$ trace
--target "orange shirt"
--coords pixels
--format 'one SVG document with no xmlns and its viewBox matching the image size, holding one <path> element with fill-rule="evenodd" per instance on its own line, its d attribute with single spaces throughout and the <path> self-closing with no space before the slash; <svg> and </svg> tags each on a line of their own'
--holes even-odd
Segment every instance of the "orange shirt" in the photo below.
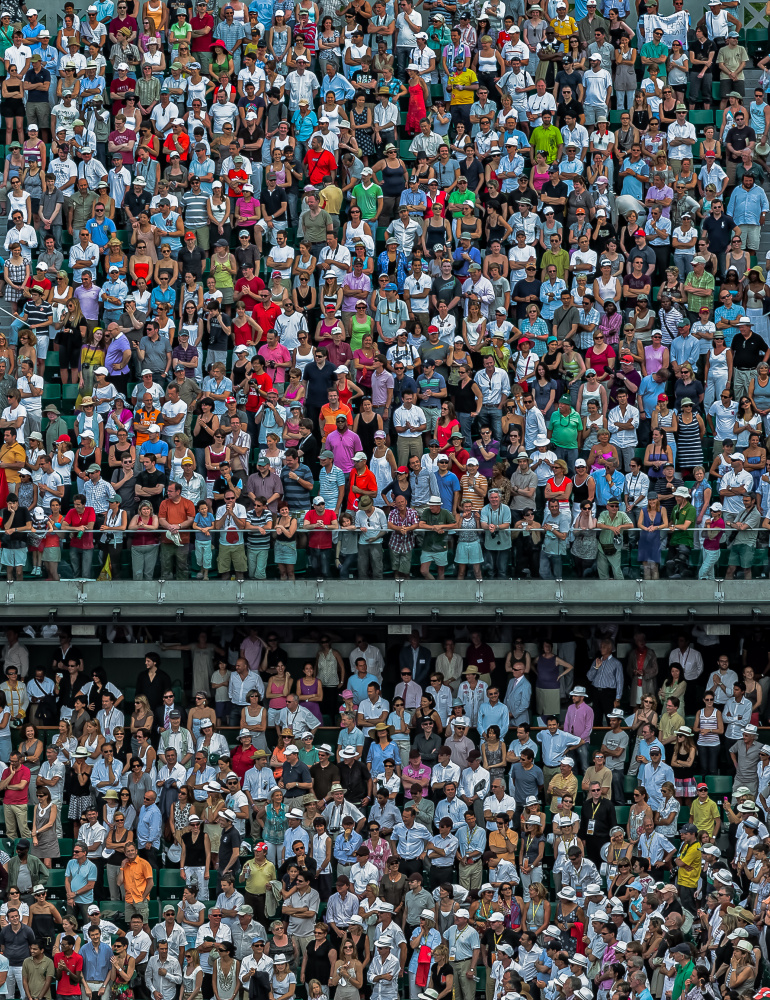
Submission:
<svg viewBox="0 0 770 1000">
<path fill-rule="evenodd" d="M 358 508 L 360 497 L 362 495 L 353 493 L 353 487 L 369 491 L 374 491 L 375 495 L 377 490 L 377 483 L 375 475 L 367 467 L 360 476 L 354 467 L 351 471 L 350 476 L 350 489 L 348 501 L 348 509 L 354 510 Z"/>
<path fill-rule="evenodd" d="M 133 862 L 127 863 L 122 867 L 126 902 L 135 903 L 141 902 L 147 889 L 147 882 L 153 878 L 153 870 L 149 863 L 142 858 L 137 856 Z"/>
<path fill-rule="evenodd" d="M 348 423 L 348 428 L 351 429 L 353 424 L 352 411 L 348 406 L 341 404 L 338 409 L 332 410 L 328 403 L 321 408 L 319 420 L 322 430 L 322 435 L 324 442 L 329 433 L 336 429 L 336 418 L 339 416 L 346 416 Z"/>
</svg>

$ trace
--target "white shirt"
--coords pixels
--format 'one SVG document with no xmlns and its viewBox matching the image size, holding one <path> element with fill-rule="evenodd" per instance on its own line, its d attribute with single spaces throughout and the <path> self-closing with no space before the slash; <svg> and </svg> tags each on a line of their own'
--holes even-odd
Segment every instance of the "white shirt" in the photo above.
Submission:
<svg viewBox="0 0 770 1000">
<path fill-rule="evenodd" d="M 753 491 L 753 477 L 748 471 L 744 469 L 737 473 L 731 468 L 722 478 L 719 489 L 732 489 L 743 486 L 748 494 Z M 742 495 L 729 495 L 720 497 L 725 514 L 742 514 L 744 510 Z"/>
<path fill-rule="evenodd" d="M 490 784 L 490 776 L 489 771 L 480 766 L 475 771 L 469 766 L 462 771 L 457 795 L 469 797 L 475 795 L 483 801 L 488 795 Z"/>
<path fill-rule="evenodd" d="M 667 132 L 669 159 L 681 161 L 685 158 L 692 158 L 693 152 L 693 147 L 687 143 L 671 145 L 671 140 L 678 138 L 696 139 L 696 132 L 694 127 L 688 120 L 681 124 L 675 121 L 668 127 Z"/>
<path fill-rule="evenodd" d="M 476 373 L 474 380 L 481 390 L 484 405 L 499 406 L 502 400 L 502 394 L 509 396 L 511 391 L 510 382 L 507 373 L 496 367 L 490 376 L 484 368 Z"/>
<path fill-rule="evenodd" d="M 701 676 L 704 666 L 702 656 L 700 652 L 689 646 L 683 653 L 679 648 L 675 648 L 669 655 L 669 665 L 676 663 L 681 666 L 686 681 L 694 681 Z"/>
<path fill-rule="evenodd" d="M 26 45 L 23 44 L 19 46 L 12 45 L 5 51 L 4 58 L 15 65 L 21 75 L 28 60 L 31 59 L 31 49 Z"/>
<path fill-rule="evenodd" d="M 637 443 L 636 429 L 639 424 L 639 410 L 635 407 L 628 404 L 624 414 L 619 406 L 614 407 L 608 414 L 608 428 L 611 433 L 611 441 L 618 448 L 635 447 Z M 619 430 L 616 422 L 626 422 L 630 420 L 634 427 L 630 430 Z"/>
<path fill-rule="evenodd" d="M 394 424 L 398 427 L 408 427 L 403 432 L 399 432 L 399 436 L 407 438 L 415 438 L 420 437 L 421 431 L 415 429 L 426 423 L 426 418 L 424 412 L 419 406 L 413 405 L 408 409 L 403 405 L 395 411 L 393 418 Z"/>
<path fill-rule="evenodd" d="M 4 409 L 1 416 L 4 421 L 14 421 L 23 416 L 26 421 L 27 413 L 26 408 L 20 403 L 17 408 L 14 410 L 9 406 Z M 25 421 L 21 425 L 17 430 L 17 443 L 24 445 L 25 441 L 24 428 L 25 430 Z"/>
<path fill-rule="evenodd" d="M 347 247 L 343 244 L 339 244 L 333 251 L 328 245 L 322 249 L 319 255 L 319 263 L 328 260 L 331 265 L 326 274 L 336 274 L 337 281 L 340 285 L 348 272 L 347 268 L 343 267 L 337 266 L 337 261 L 341 264 L 350 265 L 351 261 L 351 254 Z"/>
<path fill-rule="evenodd" d="M 484 799 L 483 806 L 483 812 L 490 811 L 493 817 L 491 821 L 487 821 L 486 828 L 489 832 L 494 832 L 496 828 L 496 818 L 498 814 L 516 810 L 516 804 L 515 799 L 509 795 L 503 795 L 502 799 L 498 800 L 494 793 L 489 795 Z"/>
</svg>

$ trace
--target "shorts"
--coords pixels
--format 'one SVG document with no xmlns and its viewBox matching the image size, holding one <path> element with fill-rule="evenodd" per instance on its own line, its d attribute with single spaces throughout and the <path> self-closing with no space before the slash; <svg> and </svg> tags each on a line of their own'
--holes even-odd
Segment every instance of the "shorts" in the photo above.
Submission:
<svg viewBox="0 0 770 1000">
<path fill-rule="evenodd" d="M 420 558 L 420 564 L 423 565 L 433 563 L 438 567 L 446 567 L 448 564 L 448 550 L 443 551 L 428 552 L 422 551 Z"/>
<path fill-rule="evenodd" d="M 739 567 L 743 569 L 751 569 L 755 551 L 754 547 L 743 545 L 734 545 L 729 549 L 728 566 L 732 566 Z"/>
<path fill-rule="evenodd" d="M 394 573 L 409 576 L 411 568 L 412 554 L 411 550 L 404 553 L 396 553 L 392 549 L 390 555 L 391 567 Z"/>
<path fill-rule="evenodd" d="M 207 224 L 206 226 L 192 230 L 195 234 L 198 247 L 203 251 L 208 252 L 210 248 L 210 234 L 209 227 Z"/>
<path fill-rule="evenodd" d="M 745 81 L 741 80 L 735 81 L 728 79 L 720 80 L 720 98 L 724 100 L 730 92 L 735 91 L 743 97 L 745 94 Z"/>
<path fill-rule="evenodd" d="M 244 544 L 229 545 L 220 543 L 217 565 L 218 573 L 223 574 L 231 571 L 238 572 L 246 572 L 248 567 Z"/>
<path fill-rule="evenodd" d="M 28 125 L 37 124 L 40 130 L 45 129 L 49 129 L 51 124 L 51 105 L 46 101 L 33 103 L 28 100 L 26 107 L 26 113 Z"/>
<path fill-rule="evenodd" d="M 455 564 L 465 565 L 469 564 L 476 565 L 483 563 L 483 555 L 480 540 L 475 540 L 471 542 L 458 542 L 454 560 Z"/>
<path fill-rule="evenodd" d="M 0 552 L 0 565 L 7 567 L 24 567 L 27 559 L 27 552 L 26 548 L 3 548 Z"/>
<path fill-rule="evenodd" d="M 50 339 L 48 335 L 38 335 L 36 337 L 36 342 L 37 358 L 40 360 L 44 360 L 47 356 L 49 345 L 49 341 Z"/>
<path fill-rule="evenodd" d="M 145 901 L 141 902 L 125 902 L 125 921 L 128 922 L 133 914 L 138 914 L 142 917 L 144 922 L 148 924 L 149 916 L 149 902 Z"/>
</svg>

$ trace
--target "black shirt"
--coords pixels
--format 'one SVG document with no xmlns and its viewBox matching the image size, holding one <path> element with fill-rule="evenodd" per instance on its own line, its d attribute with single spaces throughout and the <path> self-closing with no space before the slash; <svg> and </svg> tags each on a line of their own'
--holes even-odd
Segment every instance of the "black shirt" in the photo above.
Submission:
<svg viewBox="0 0 770 1000">
<path fill-rule="evenodd" d="M 314 479 L 318 478 L 320 467 L 319 459 L 320 449 L 318 441 L 311 433 L 301 440 L 297 446 L 300 451 L 302 461 L 311 469 Z"/>
<path fill-rule="evenodd" d="M 750 369 L 755 368 L 759 361 L 763 359 L 767 350 L 767 346 L 763 339 L 756 333 L 752 333 L 748 339 L 743 338 L 743 334 L 739 333 L 734 336 L 730 346 L 733 356 L 733 364 L 736 369 Z"/>
<path fill-rule="evenodd" d="M 561 100 L 557 106 L 556 123 L 560 127 L 566 124 L 565 117 L 568 114 L 573 115 L 579 124 L 580 118 L 584 113 L 584 108 L 582 103 L 574 97 L 568 102 Z M 573 93 L 577 91 L 573 87 Z"/>
<path fill-rule="evenodd" d="M 272 218 L 281 208 L 283 204 L 285 210 L 287 199 L 285 191 L 276 186 L 271 192 L 267 187 L 263 188 L 260 197 L 260 201 L 263 212 Z M 280 217 L 279 221 L 287 221 L 285 211 L 284 215 Z"/>
<path fill-rule="evenodd" d="M 475 157 L 469 164 L 465 158 L 460 163 L 460 176 L 466 177 L 468 181 L 468 192 L 475 192 L 480 180 L 483 175 L 483 167 L 479 159 Z"/>
<path fill-rule="evenodd" d="M 710 251 L 716 255 L 725 252 L 730 243 L 731 235 L 735 227 L 734 219 L 723 212 L 719 219 L 710 214 L 703 220 L 702 227 L 703 231 L 708 235 Z"/>
<path fill-rule="evenodd" d="M 726 133 L 725 140 L 725 150 L 730 161 L 735 163 L 740 162 L 740 156 L 732 153 L 727 150 L 728 144 L 732 146 L 734 150 L 739 151 L 747 147 L 749 142 L 756 141 L 756 134 L 754 130 L 751 126 L 746 126 L 739 128 L 734 126 Z"/>
<path fill-rule="evenodd" d="M 259 267 L 259 255 L 258 250 L 255 244 L 250 243 L 244 248 L 239 245 L 233 252 L 238 268 L 239 277 L 244 277 L 243 271 L 246 264 L 250 264 L 254 265 L 255 275 L 257 275 Z"/>
<path fill-rule="evenodd" d="M 335 368 L 327 359 L 323 367 L 319 369 L 315 361 L 305 366 L 304 373 L 304 380 L 306 384 L 306 402 L 311 406 L 319 409 L 328 402 L 328 390 L 336 384 L 337 377 L 335 372 Z"/>
<path fill-rule="evenodd" d="M 126 194 L 124 200 L 124 207 L 130 212 L 133 217 L 138 218 L 140 212 L 149 208 L 152 199 L 150 193 L 143 188 L 141 194 L 137 195 L 132 186 Z"/>
<path fill-rule="evenodd" d="M 2 509 L 2 522 L 3 528 L 10 526 L 18 528 L 27 524 L 30 520 L 29 510 L 24 505 L 19 505 L 14 513 L 8 508 Z M 16 549 L 25 548 L 27 543 L 27 532 L 19 531 L 15 531 L 14 533 L 3 538 L 3 546 L 10 549 Z M 12 520 L 12 524 L 8 524 Z"/>
<path fill-rule="evenodd" d="M 241 843 L 241 835 L 233 825 L 229 830 L 223 830 L 221 835 L 218 856 L 218 867 L 220 872 L 224 870 L 234 853 L 239 855 Z M 236 878 L 240 870 L 240 861 L 238 858 L 229 869 Z"/>
<path fill-rule="evenodd" d="M 138 475 L 136 479 L 136 485 L 145 488 L 157 487 L 159 485 L 165 485 L 165 475 L 157 467 L 155 471 L 149 472 L 143 469 Z M 158 513 L 159 507 L 163 499 L 163 493 L 162 492 L 145 497 L 141 500 L 149 500 L 152 505 L 154 513 Z"/>
<path fill-rule="evenodd" d="M 518 947 L 520 939 L 520 934 L 508 928 L 503 928 L 502 932 L 498 934 L 494 933 L 491 929 L 486 930 L 481 937 L 481 944 L 486 950 L 486 961 L 487 967 L 491 969 L 493 964 L 500 956 L 495 954 L 497 946 L 504 944 L 511 946 L 515 952 Z M 477 918 L 480 912 L 477 909 Z"/>
<path fill-rule="evenodd" d="M 565 206 L 569 195 L 568 188 L 566 182 L 560 180 L 555 184 L 549 179 L 542 187 L 541 194 L 554 199 L 565 199 Z M 554 210 L 554 215 L 555 219 L 563 224 L 565 217 L 565 212 L 563 207 L 558 204 L 551 204 Z M 537 196 L 535 196 L 534 204 L 537 204 Z"/>
<path fill-rule="evenodd" d="M 202 278 L 204 259 L 204 255 L 197 247 L 191 251 L 187 250 L 186 245 L 179 250 L 178 261 L 182 278 L 186 271 L 192 273 L 199 282 Z"/>
<path fill-rule="evenodd" d="M 346 791 L 348 799 L 355 803 L 360 803 L 367 793 L 370 774 L 366 766 L 359 761 L 355 761 L 351 766 L 342 761 L 338 765 L 340 773 L 340 783 Z"/>
<path fill-rule="evenodd" d="M 534 295 L 539 305 L 539 295 L 542 282 L 538 280 L 528 281 L 526 279 L 516 282 L 511 292 L 512 299 L 523 297 L 530 295 Z M 515 302 L 517 320 L 521 321 L 526 318 L 526 309 L 529 303 L 523 303 Z"/>
</svg>

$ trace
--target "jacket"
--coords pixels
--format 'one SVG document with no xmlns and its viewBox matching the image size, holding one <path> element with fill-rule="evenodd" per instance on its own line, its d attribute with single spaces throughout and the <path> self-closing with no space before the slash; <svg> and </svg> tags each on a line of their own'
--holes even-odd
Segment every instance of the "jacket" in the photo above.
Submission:
<svg viewBox="0 0 770 1000">
<path fill-rule="evenodd" d="M 400 670 L 407 669 L 413 671 L 413 679 L 419 686 L 423 688 L 427 686 L 429 676 L 431 667 L 431 654 L 428 648 L 420 645 L 416 652 L 416 658 L 414 655 L 412 646 L 409 643 L 402 648 L 399 659 Z"/>
<path fill-rule="evenodd" d="M 27 863 L 30 875 L 33 885 L 38 884 L 46 885 L 49 879 L 50 871 L 36 856 L 29 854 L 27 858 Z M 17 885 L 20 866 L 20 861 L 17 855 L 14 854 L 8 863 L 7 869 L 8 877 L 8 885 L 12 887 Z"/>
</svg>

